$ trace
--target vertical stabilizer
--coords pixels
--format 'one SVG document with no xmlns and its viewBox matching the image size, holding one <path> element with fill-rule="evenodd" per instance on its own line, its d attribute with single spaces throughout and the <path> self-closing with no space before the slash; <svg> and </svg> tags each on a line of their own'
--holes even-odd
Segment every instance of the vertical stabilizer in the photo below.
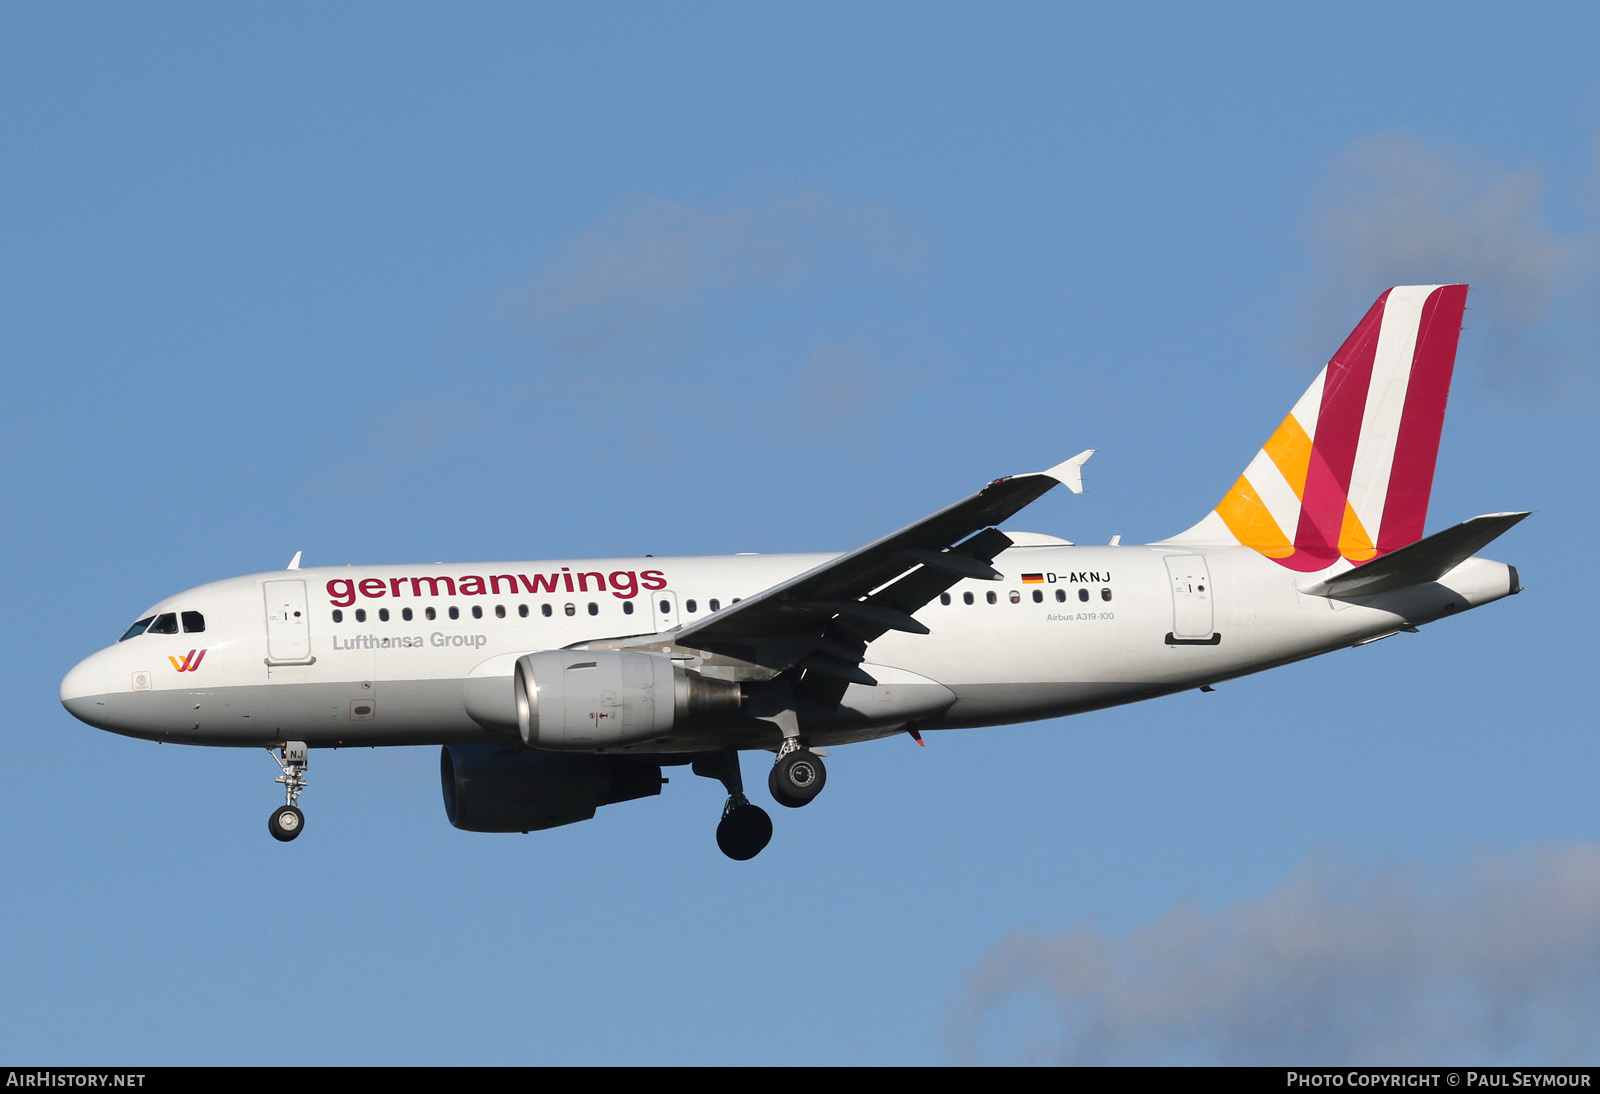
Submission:
<svg viewBox="0 0 1600 1094">
<path fill-rule="evenodd" d="M 1468 286 L 1399 286 L 1382 294 L 1214 510 L 1197 525 L 1168 542 L 1191 544 L 1243 544 L 1293 570 L 1307 572 L 1326 568 L 1342 558 L 1358 564 L 1412 543 L 1422 537 Z"/>
</svg>

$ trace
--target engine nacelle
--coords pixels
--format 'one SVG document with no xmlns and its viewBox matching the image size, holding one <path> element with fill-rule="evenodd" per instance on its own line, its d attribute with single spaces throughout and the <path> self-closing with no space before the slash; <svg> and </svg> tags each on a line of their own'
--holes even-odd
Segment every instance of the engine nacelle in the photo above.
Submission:
<svg viewBox="0 0 1600 1094">
<path fill-rule="evenodd" d="M 542 752 L 496 745 L 449 745 L 442 747 L 440 772 L 447 819 L 458 829 L 479 832 L 529 832 L 591 819 L 598 807 L 661 793 L 661 766 L 632 758 Z"/>
<path fill-rule="evenodd" d="M 708 678 L 677 665 L 667 656 L 635 652 L 558 650 L 525 655 L 516 662 L 514 684 L 519 730 L 527 747 L 550 750 L 587 751 L 637 744 L 663 735 L 688 718 L 737 713 L 742 698 L 738 683 Z"/>
</svg>

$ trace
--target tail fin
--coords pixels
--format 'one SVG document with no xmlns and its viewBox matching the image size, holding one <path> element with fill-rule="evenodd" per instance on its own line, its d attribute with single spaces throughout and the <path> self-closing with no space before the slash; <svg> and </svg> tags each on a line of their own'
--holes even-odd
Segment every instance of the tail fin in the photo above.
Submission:
<svg viewBox="0 0 1600 1094">
<path fill-rule="evenodd" d="M 1415 542 L 1422 536 L 1468 286 L 1396 286 L 1380 297 L 1215 509 L 1194 527 L 1166 542 L 1246 545 L 1293 571 L 1308 572 L 1324 569 L 1342 557 L 1358 564 Z"/>
</svg>

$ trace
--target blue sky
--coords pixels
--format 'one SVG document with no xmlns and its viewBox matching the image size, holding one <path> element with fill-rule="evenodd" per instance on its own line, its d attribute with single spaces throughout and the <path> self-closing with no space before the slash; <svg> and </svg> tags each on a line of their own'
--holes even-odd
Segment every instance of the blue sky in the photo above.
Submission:
<svg viewBox="0 0 1600 1094">
<path fill-rule="evenodd" d="M 1577 558 L 1594 537 L 1600 97 L 1589 6 L 1357 5 L 1341 9 L 912 5 L 11 5 L 0 11 L 0 341 L 5 360 L 3 550 L 15 622 L 3 664 L 10 834 L 0 851 L 0 1057 L 59 1063 L 883 1063 L 1113 1061 L 1595 1061 L 1600 1027 L 1600 868 L 1589 686 L 1596 630 Z M 1508 508 L 1538 510 L 1489 552 L 1518 566 L 1528 593 L 1421 632 L 1199 693 L 1067 720 L 836 749 L 823 799 L 785 815 L 760 859 L 734 865 L 712 843 L 721 788 L 678 774 L 660 798 L 603 809 L 593 822 L 528 837 L 465 835 L 444 820 L 433 747 L 315 755 L 304 839 L 281 847 L 263 831 L 277 769 L 261 752 L 164 747 L 91 731 L 58 707 L 59 677 L 162 595 L 305 555 L 308 564 L 850 549 L 992 480 L 1096 447 L 1083 497 L 1052 493 L 1012 523 L 1086 542 L 1161 538 L 1213 505 L 1379 291 L 1413 281 L 1473 284 L 1429 527 Z"/>
</svg>

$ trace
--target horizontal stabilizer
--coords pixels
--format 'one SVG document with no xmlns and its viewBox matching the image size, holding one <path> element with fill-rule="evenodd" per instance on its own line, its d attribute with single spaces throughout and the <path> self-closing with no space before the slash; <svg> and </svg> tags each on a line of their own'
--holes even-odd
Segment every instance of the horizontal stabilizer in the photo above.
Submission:
<svg viewBox="0 0 1600 1094">
<path fill-rule="evenodd" d="M 1478 516 L 1346 571 L 1301 589 L 1304 594 L 1340 598 L 1372 595 L 1437 580 L 1529 515 L 1527 511 Z"/>
</svg>

